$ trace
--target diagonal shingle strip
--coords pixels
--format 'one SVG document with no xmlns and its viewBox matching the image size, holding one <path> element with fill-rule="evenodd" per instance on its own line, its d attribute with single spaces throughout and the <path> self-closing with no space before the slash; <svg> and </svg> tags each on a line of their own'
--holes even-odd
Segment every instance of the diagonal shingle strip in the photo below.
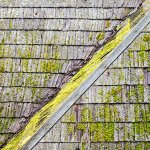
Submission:
<svg viewBox="0 0 150 150">
<path fill-rule="evenodd" d="M 145 3 L 147 3 L 145 9 L 141 9 L 137 16 L 132 17 L 132 18 L 133 19 L 129 18 L 124 22 L 123 28 L 122 26 L 116 35 L 116 36 L 105 45 L 103 49 L 99 50 L 87 64 L 71 79 L 69 83 L 64 86 L 64 87 L 53 100 L 48 103 L 32 117 L 24 129 L 17 134 L 16 136 L 11 139 L 3 149 L 4 150 L 16 150 L 23 149 L 27 150 L 32 149 L 37 142 L 46 134 L 49 130 L 65 113 L 78 99 L 93 83 L 110 65 L 130 44 L 138 35 L 145 27 L 150 21 L 150 16 L 149 7 L 150 5 L 147 0 Z"/>
</svg>

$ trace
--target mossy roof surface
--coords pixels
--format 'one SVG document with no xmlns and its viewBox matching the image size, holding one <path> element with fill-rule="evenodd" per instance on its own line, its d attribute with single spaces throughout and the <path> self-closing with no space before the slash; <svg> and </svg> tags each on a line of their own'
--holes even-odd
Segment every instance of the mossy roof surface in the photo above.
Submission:
<svg viewBox="0 0 150 150">
<path fill-rule="evenodd" d="M 111 65 L 94 83 L 78 100 L 67 112 L 54 126 L 35 146 L 32 150 L 37 150 L 41 148 L 46 147 L 47 149 L 52 148 L 55 150 L 68 149 L 68 148 L 73 149 L 79 148 L 80 149 L 87 149 L 90 147 L 91 150 L 98 150 L 105 147 L 105 149 L 135 149 L 139 150 L 146 149 L 146 150 L 150 149 L 150 104 L 150 55 L 149 51 L 150 47 L 149 30 L 150 32 L 150 22 L 146 27 L 136 38 L 125 50 Z"/>
<path fill-rule="evenodd" d="M 91 58 L 95 51 L 95 45 L 102 45 L 114 32 L 113 30 L 116 25 L 121 23 L 123 18 L 124 18 L 141 3 L 138 1 L 127 3 L 118 3 L 115 9 L 114 7 L 114 3 L 104 4 L 102 9 L 102 3 L 96 4 L 96 0 L 92 3 L 86 2 L 86 4 L 81 1 L 79 3 L 75 3 L 75 1 L 71 1 L 71 3 L 63 1 L 46 1 L 41 4 L 34 1 L 20 1 L 2 0 L 0 3 L 1 8 L 0 9 L 0 38 L 1 42 L 0 49 L 0 77 L 1 85 L 0 83 L 1 99 L 0 115 L 1 125 L 0 123 L 1 131 L 1 146 L 10 137 L 11 137 L 22 128 L 30 117 L 49 100 L 53 98 L 57 93 L 82 66 Z"/>
</svg>

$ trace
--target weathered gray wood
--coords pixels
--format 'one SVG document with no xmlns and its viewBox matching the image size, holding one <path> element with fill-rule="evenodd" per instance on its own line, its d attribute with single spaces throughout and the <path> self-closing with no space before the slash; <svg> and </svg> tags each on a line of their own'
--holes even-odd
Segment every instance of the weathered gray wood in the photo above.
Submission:
<svg viewBox="0 0 150 150">
<path fill-rule="evenodd" d="M 71 110 L 70 108 L 64 115 L 61 119 L 61 122 L 70 122 L 70 118 Z"/>
<path fill-rule="evenodd" d="M 95 85 L 115 85 L 130 84 L 130 83 L 133 84 L 143 84 L 144 82 L 144 73 L 142 68 L 119 68 L 118 70 L 114 69 L 115 68 L 110 68 L 112 69 L 108 69 L 110 70 L 106 72 L 99 78 L 98 79 L 94 84 Z M 117 71 L 117 73 L 115 72 Z"/>
<path fill-rule="evenodd" d="M 150 24 L 148 24 L 144 30 L 144 32 L 149 32 L 150 30 Z"/>
<path fill-rule="evenodd" d="M 30 114 L 33 108 L 32 109 L 32 105 L 33 107 L 37 107 L 39 106 L 35 104 L 33 105 L 31 104 L 33 103 L 22 103 L 8 102 L 4 102 L 6 103 L 1 103 L 1 117 L 7 117 L 5 118 L 9 117 L 8 118 L 12 117 L 12 120 L 14 116 L 14 118 L 23 117 L 28 117 Z"/>
<path fill-rule="evenodd" d="M 3 39 L 4 40 L 6 44 L 28 44 L 32 45 L 33 43 L 36 44 L 46 44 L 46 45 L 50 44 L 55 45 L 53 44 L 62 45 L 83 45 L 90 45 L 90 46 L 95 43 L 97 39 L 96 38 L 98 34 L 94 34 L 91 32 L 70 31 L 29 31 L 0 31 L 1 36 L 2 34 L 1 39 Z M 104 40 L 105 39 L 110 36 L 111 33 L 110 32 L 106 32 Z M 93 41 L 89 41 L 91 40 L 87 37 L 90 37 L 90 34 L 93 34 L 92 39 L 93 37 Z M 11 35 L 9 37 L 9 39 L 7 35 Z"/>
<path fill-rule="evenodd" d="M 121 8 L 119 9 L 115 8 L 114 14 L 113 12 L 114 8 L 112 9 L 98 9 L 92 8 L 88 9 L 64 8 L 51 9 L 39 8 L 24 8 L 26 9 L 17 8 L 13 9 L 9 8 L 1 8 L 1 12 L 0 14 L 2 18 L 9 17 L 7 18 L 16 17 L 21 17 L 19 18 L 28 17 L 32 17 L 36 18 L 38 17 L 42 18 L 46 17 L 53 18 L 51 17 L 60 18 L 68 18 L 72 17 L 98 19 L 120 19 L 127 14 L 128 9 Z M 80 20 L 71 20 L 72 25 L 70 25 L 70 21 L 62 20 L 45 20 L 45 21 L 37 19 L 31 20 L 15 20 L 10 19 L 6 20 L 2 20 L 0 24 L 3 30 L 6 26 L 6 29 L 19 28 L 28 29 L 29 27 L 33 29 L 35 28 L 48 29 L 61 29 L 66 30 L 71 29 L 78 30 L 76 29 L 87 30 L 104 30 L 105 25 L 105 21 L 92 20 L 87 20 L 86 25 L 84 19 Z M 50 78 L 45 75 L 32 74 L 13 74 L 3 74 L 0 76 L 4 79 L 1 80 L 2 85 L 7 86 L 20 86 L 24 85 L 29 86 L 36 86 L 47 87 L 47 81 Z M 16 101 L 33 102 L 37 101 L 37 98 L 43 98 L 43 92 L 46 94 L 50 92 L 43 89 L 38 89 L 34 93 L 35 88 L 30 89 L 24 88 L 13 88 L 12 93 L 10 88 L 4 88 L 2 100 L 7 101 Z M 42 6 L 43 5 L 47 7 L 51 3 L 50 7 L 67 6 L 79 7 L 81 6 L 85 7 L 98 6 L 102 7 L 102 1 L 97 2 L 96 0 L 92 1 L 87 1 L 85 2 L 80 0 L 76 3 L 75 1 L 61 1 L 56 1 L 51 5 L 52 1 L 46 2 L 46 1 L 41 5 L 41 2 L 37 2 L 33 1 L 32 2 L 26 1 L 11 1 L 7 2 L 5 1 L 1 1 L 0 4 L 2 3 L 11 6 Z M 4 62 L 4 71 L 11 71 L 40 72 L 45 72 L 44 68 L 39 65 L 39 64 L 44 62 L 40 60 L 35 61 L 31 60 L 32 59 L 28 60 L 28 70 L 25 66 L 21 66 L 23 61 L 16 59 L 5 59 L 2 63 Z M 50 37 L 50 36 L 41 32 L 41 34 L 37 33 L 33 33 L 27 32 L 25 33 L 29 34 L 28 38 L 23 34 L 19 32 L 3 32 L 7 42 L 12 42 L 16 44 L 16 37 L 19 36 L 18 38 L 19 42 L 25 44 L 35 38 L 34 43 L 41 42 L 40 37 L 43 33 L 46 39 Z M 66 31 L 65 37 L 61 32 L 62 39 L 60 39 L 74 44 L 83 44 L 83 40 L 92 44 L 93 44 L 95 38 L 96 37 L 92 36 L 92 41 L 89 42 L 89 40 L 87 37 L 92 33 L 83 33 L 75 34 Z M 4 53 L 4 57 L 20 57 L 20 50 L 15 50 L 20 48 L 24 55 L 27 51 L 29 49 L 33 46 L 26 46 L 27 50 L 22 46 L 5 46 Z M 75 51 L 76 47 L 66 47 L 66 55 L 64 55 L 64 51 L 59 50 L 61 54 L 63 59 L 71 58 L 69 59 L 78 59 L 82 58 L 83 59 L 87 56 L 89 52 L 85 53 L 84 51 L 85 56 L 81 53 L 80 48 L 76 53 Z M 32 56 L 38 58 L 42 57 L 46 58 L 49 56 L 42 56 L 45 52 L 44 47 L 35 48 L 35 50 L 32 49 Z M 48 86 L 54 86 L 55 87 L 59 86 L 60 80 L 63 78 L 55 75 L 52 77 L 53 82 L 49 81 Z M 105 1 L 103 7 L 113 7 L 114 3 L 110 3 L 113 1 Z M 55 58 L 55 53 L 53 48 L 50 53 L 48 48 L 47 53 L 51 57 Z M 26 116 L 30 113 L 27 111 L 25 112 L 26 107 L 32 107 L 25 104 L 22 111 Z M 71 63 L 65 65 L 64 70 L 69 70 L 73 67 Z M 18 111 L 17 117 L 21 114 L 19 113 L 20 108 L 19 104 L 15 106 Z M 24 83 L 31 78 L 35 79 L 35 82 L 31 84 L 31 81 Z M 60 43 L 59 39 L 53 39 L 53 43 Z M 128 4 L 130 8 L 135 4 L 131 1 L 132 3 Z M 77 38 L 72 39 L 68 36 L 70 35 Z M 120 2 L 117 1 L 115 5 L 119 6 Z M 109 28 L 105 28 L 105 30 L 112 29 L 113 25 Z M 62 21 L 66 21 L 66 25 L 64 28 L 64 22 Z M 88 47 L 83 49 L 87 52 Z M 50 34 L 55 35 L 54 33 L 50 32 Z M 115 21 L 112 21 L 111 24 L 112 25 Z M 70 51 L 74 51 L 71 55 Z M 58 72 L 61 70 L 56 70 L 54 71 Z M 1 35 L 0 38 L 4 38 Z M 87 99 L 87 103 L 90 99 Z M 82 36 L 80 38 L 79 34 Z M 11 115 L 13 113 L 10 111 Z M 44 61 L 47 63 L 47 60 Z M 20 68 L 23 67 L 23 70 Z M 93 109 L 92 107 L 89 109 Z M 109 37 L 109 35 L 106 36 Z"/>
<path fill-rule="evenodd" d="M 47 143 L 54 142 L 61 142 L 60 137 L 61 139 L 61 134 L 62 126 L 61 128 L 62 125 L 59 121 L 48 133 L 44 136 L 40 142 L 49 142 Z"/>
<path fill-rule="evenodd" d="M 80 144 L 78 143 L 61 143 L 60 146 L 60 150 L 63 149 L 65 150 L 66 149 L 70 150 L 78 148 L 80 148 Z"/>
<path fill-rule="evenodd" d="M 2 142 L 8 140 L 9 137 L 13 135 L 14 134 L 0 134 L 0 146 L 4 143 Z"/>
<path fill-rule="evenodd" d="M 15 133 L 10 127 L 15 123 L 13 122 L 16 122 L 20 119 L 16 118 L 0 118 L 0 122 L 1 122 L 0 126 L 1 132 L 0 130 L 0 135 L 4 134 L 2 133 L 9 135 L 10 132 L 12 134 Z"/>
<path fill-rule="evenodd" d="M 36 8 L 30 9 L 32 8 L 8 8 L 10 9 L 4 8 L 0 8 L 0 18 L 38 18 L 53 18 L 57 19 L 64 18 L 72 18 L 77 19 L 75 18 L 86 19 L 120 19 L 124 17 L 129 13 L 131 9 L 127 8 L 111 8 L 107 9 L 101 8 L 77 8 L 79 9 L 73 8 L 69 9 L 63 8 L 43 8 L 45 9 Z M 36 26 L 37 23 L 35 21 L 33 26 Z M 112 13 L 113 9 L 115 11 Z M 57 12 L 57 14 L 54 13 Z M 48 12 L 50 13 L 45 13 Z M 118 15 L 117 13 L 118 11 Z M 123 12 L 125 13 L 122 13 Z"/>
<path fill-rule="evenodd" d="M 43 150 L 43 148 L 44 146 L 44 150 L 49 150 L 50 149 L 57 150 L 61 150 L 60 145 L 60 143 L 38 143 L 40 144 L 36 144 L 38 145 L 32 149 L 35 150 Z"/>
<path fill-rule="evenodd" d="M 61 126 L 61 142 L 78 142 L 77 135 L 77 131 L 75 130 L 76 126 L 74 123 L 62 123 Z"/>
<path fill-rule="evenodd" d="M 30 7 L 28 6 L 33 7 L 103 7 L 101 6 L 106 7 L 114 7 L 112 6 L 119 7 L 136 7 L 137 5 L 137 3 L 141 3 L 141 0 L 140 1 L 136 0 L 127 0 L 126 4 L 125 2 L 124 4 L 124 0 L 113 0 L 112 2 L 110 1 L 103 2 L 102 0 L 98 1 L 94 0 L 87 0 L 86 2 L 83 0 L 65 0 L 67 1 L 59 0 L 53 1 L 45 0 L 42 2 L 34 0 L 32 2 L 28 0 L 24 1 L 26 0 L 21 1 L 21 0 L 14 1 L 13 0 L 9 1 L 2 1 L 0 2 L 0 6 L 8 6 L 10 7 L 17 6 L 21 7 L 19 6 Z"/>
<path fill-rule="evenodd" d="M 109 21 L 101 20 L 86 20 L 86 21 L 83 19 L 70 19 L 72 20 L 64 19 L 46 19 L 41 21 L 40 19 L 36 20 L 38 19 L 30 20 L 32 19 L 26 19 L 23 21 L 19 19 L 13 19 L 9 20 L 3 19 L 4 20 L 0 20 L 0 30 L 20 30 L 24 30 L 24 29 L 29 31 L 32 30 L 61 30 L 65 31 L 74 30 L 79 30 L 84 31 L 82 30 L 95 31 L 106 31 L 110 30 L 117 25 L 120 21 L 118 20 L 107 20 Z M 108 27 L 104 27 L 106 26 L 104 22 L 109 22 L 110 25 Z M 10 22 L 11 24 L 11 29 L 10 26 Z"/>
<path fill-rule="evenodd" d="M 62 123 L 72 123 L 72 124 L 76 122 L 81 123 L 90 122 L 95 123 L 99 121 L 102 122 L 129 122 L 142 121 L 146 120 L 147 116 L 149 112 L 148 108 L 149 104 L 138 104 L 138 102 L 130 102 L 134 104 L 130 104 L 126 102 L 125 103 L 127 104 L 116 104 L 113 102 L 110 104 L 85 104 L 79 105 L 78 103 L 77 109 L 75 112 L 72 107 L 63 117 L 61 120 Z M 141 115 L 141 111 L 143 115 L 142 117 Z M 75 117 L 77 116 L 78 118 Z M 75 120 L 76 119 L 78 120 Z"/>
<path fill-rule="evenodd" d="M 2 58 L 0 61 L 1 71 L 1 75 L 4 73 L 6 76 L 10 74 L 11 76 L 13 72 L 14 73 L 18 73 L 18 74 L 21 78 L 24 74 L 24 72 L 27 76 L 27 73 L 32 76 L 36 75 L 36 73 L 43 73 L 46 77 L 46 73 L 68 73 L 68 72 L 73 70 L 74 68 L 74 67 L 78 66 L 78 64 L 84 60 L 72 60 L 54 59 L 36 59 L 28 58 L 30 59 L 15 58 L 17 59 L 9 58 Z M 4 63 L 5 62 L 7 63 Z M 35 78 L 36 80 L 36 77 Z"/>
<path fill-rule="evenodd" d="M 94 150 L 99 149 L 100 149 L 99 143 L 91 143 L 91 149 L 93 150 L 96 149 Z"/>
<path fill-rule="evenodd" d="M 116 123 L 114 125 L 114 141 L 119 141 L 119 125 L 120 124 Z"/>
<path fill-rule="evenodd" d="M 68 44 L 85 45 L 84 41 L 88 44 L 94 44 L 95 42 L 96 32 L 67 32 L 67 30 L 107 31 L 110 30 L 119 23 L 116 19 L 121 19 L 128 14 L 130 10 L 129 7 L 135 7 L 136 0 L 132 3 L 128 4 L 128 8 L 113 8 L 116 7 L 127 7 L 118 0 L 114 2 L 109 0 L 105 2 L 93 0 L 89 0 L 85 1 L 81 0 L 61 1 L 63 0 L 51 1 L 30 1 L 26 0 L 6 1 L 2 0 L 0 3 L 0 7 L 7 6 L 12 7 L 17 6 L 22 7 L 22 6 L 30 8 L 0 8 L 0 29 L 9 29 L 9 32 L 1 32 L 0 39 L 3 43 L 3 36 L 5 39 L 4 43 L 10 43 L 17 44 L 15 43 L 27 44 L 44 43 L 43 40 L 50 45 L 33 45 L 5 45 L 0 53 L 0 57 L 13 57 L 13 59 L 0 59 L 0 68 L 4 68 L 4 72 L 30 72 L 29 74 L 21 73 L 4 73 L 0 74 L 0 82 L 2 86 L 9 86 L 0 88 L 2 92 L 1 102 L 7 102 L 11 101 L 18 102 L 41 102 L 40 98 L 47 98 L 47 95 L 54 95 L 56 90 L 47 87 L 58 87 L 60 84 L 63 76 L 54 74 L 52 77 L 45 74 L 45 65 L 52 62 L 47 60 L 47 58 L 62 59 L 83 59 L 87 58 L 93 47 L 69 46 L 50 46 L 51 42 L 55 44 Z M 33 111 L 29 112 L 32 107 L 34 110 L 34 105 L 17 103 L 10 105 L 15 110 L 12 110 L 6 105 L 8 112 L 5 117 L 18 117 L 22 115 L 28 116 Z M 50 68 L 48 70 L 49 73 L 59 73 L 61 72 L 66 73 L 73 68 L 74 63 L 77 67 L 80 62 L 72 62 L 60 60 L 62 65 L 63 71 L 59 68 L 54 69 Z M 25 32 L 11 31 L 15 29 L 33 29 L 62 30 L 62 32 L 47 31 L 33 32 L 27 31 Z M 29 7 L 44 7 L 75 7 L 73 8 L 31 8 Z M 30 58 L 29 60 L 25 61 L 22 59 L 14 59 L 15 57 Z M 34 60 L 31 58 L 44 58 L 44 60 Z M 14 132 L 17 131 L 17 125 L 14 125 Z M 104 8 L 88 8 L 86 7 L 102 7 Z M 105 19 L 109 19 L 108 27 Z M 59 63 L 54 59 L 53 64 Z M 87 102 L 94 101 L 89 98 Z M 109 38 L 109 33 L 104 36 Z M 88 37 L 92 34 L 92 40 Z M 76 8 L 81 6 L 87 8 Z M 35 19 L 24 19 L 27 17 Z M 21 18 L 19 19 L 8 19 L 10 18 Z M 20 87 L 23 86 L 29 86 L 32 88 L 26 87 Z M 45 20 L 41 18 L 50 18 Z M 103 7 L 111 7 L 106 9 Z M 20 86 L 18 87 L 10 87 L 12 86 Z M 39 86 L 42 88 L 34 88 Z M 32 72 L 36 72 L 35 74 L 30 73 Z M 93 107 L 88 107 L 93 110 Z M 41 37 L 43 34 L 44 38 Z M 56 56 L 58 53 L 59 57 Z M 56 37 L 57 34 L 59 38 Z M 67 18 L 69 19 L 62 19 Z M 105 20 L 98 20 L 103 19 Z"/>
</svg>

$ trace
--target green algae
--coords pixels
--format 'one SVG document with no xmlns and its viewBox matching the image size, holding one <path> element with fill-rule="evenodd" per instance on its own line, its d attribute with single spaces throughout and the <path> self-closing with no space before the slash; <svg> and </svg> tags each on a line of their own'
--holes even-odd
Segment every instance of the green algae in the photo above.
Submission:
<svg viewBox="0 0 150 150">
<path fill-rule="evenodd" d="M 144 100 L 144 85 L 137 85 L 138 95 L 138 102 L 143 102 Z"/>
<path fill-rule="evenodd" d="M 6 118 L 4 119 L 3 119 L 2 123 L 0 125 L 0 132 L 2 133 L 8 131 L 9 131 L 10 126 L 14 123 L 15 119 L 16 118 L 8 118 L 10 119 Z"/>
<path fill-rule="evenodd" d="M 81 150 L 86 150 L 86 143 L 81 143 Z"/>
<path fill-rule="evenodd" d="M 104 120 L 105 117 L 104 106 L 101 106 L 101 108 L 99 114 L 99 118 L 102 120 Z"/>
<path fill-rule="evenodd" d="M 140 115 L 139 108 L 139 104 L 136 104 L 134 107 L 135 117 L 135 121 L 139 121 L 140 120 L 140 116 L 139 113 Z"/>
<path fill-rule="evenodd" d="M 5 42 L 4 38 L 3 38 L 0 44 L 0 57 L 3 57 L 3 51 Z"/>
<path fill-rule="evenodd" d="M 34 87 L 39 86 L 39 82 L 40 76 L 37 74 L 32 75 L 31 73 L 31 77 L 29 79 L 30 85 Z M 26 82 L 28 82 L 27 80 Z"/>
<path fill-rule="evenodd" d="M 103 98 L 105 101 L 106 102 L 108 103 L 109 102 L 113 99 L 114 102 L 118 102 L 122 101 L 121 96 L 120 96 L 122 91 L 122 87 L 120 86 L 116 87 L 112 87 L 111 90 L 109 90 Z"/>
<path fill-rule="evenodd" d="M 116 88 L 112 88 L 112 90 L 110 92 L 111 96 L 112 95 L 114 102 L 116 102 L 121 101 L 121 96 L 118 95 L 122 92 L 122 88 L 123 87 L 119 86 Z"/>
<path fill-rule="evenodd" d="M 100 32 L 97 36 L 96 38 L 98 42 L 99 41 L 103 40 L 105 36 L 105 32 Z"/>
<path fill-rule="evenodd" d="M 142 150 L 143 148 L 143 143 L 138 143 L 140 144 L 136 144 L 135 149 L 136 150 Z"/>
<path fill-rule="evenodd" d="M 146 142 L 144 143 L 145 149 L 145 150 L 149 150 L 150 148 L 150 143 Z"/>
<path fill-rule="evenodd" d="M 88 121 L 92 122 L 92 117 L 93 119 L 92 114 L 92 113 L 90 109 L 85 107 L 85 109 L 84 107 L 81 111 L 81 122 L 88 122 Z"/>
<path fill-rule="evenodd" d="M 109 28 L 111 25 L 111 21 L 110 20 L 106 20 L 105 23 L 105 28 Z"/>
<path fill-rule="evenodd" d="M 75 128 L 74 124 L 72 124 L 68 123 L 67 126 L 67 134 L 70 135 L 74 135 L 75 129 Z"/>
<path fill-rule="evenodd" d="M 37 89 L 35 88 L 31 88 L 31 94 L 32 92 L 31 97 L 31 99 L 35 99 L 34 98 L 36 95 L 35 96 Z M 38 101 L 37 98 L 36 101 Z"/>
<path fill-rule="evenodd" d="M 87 124 L 85 123 L 78 123 L 77 125 L 77 129 L 85 132 L 87 127 Z"/>
<path fill-rule="evenodd" d="M 105 134 L 105 141 L 113 141 L 114 139 L 114 123 L 107 123 L 105 127 L 106 130 L 104 130 Z"/>
<path fill-rule="evenodd" d="M 150 135 L 150 122 L 147 122 L 146 125 L 147 130 L 146 130 L 149 137 Z"/>
<path fill-rule="evenodd" d="M 31 58 L 33 52 L 31 50 L 29 46 L 26 46 L 24 50 L 24 52 L 22 49 L 18 48 L 17 51 L 18 56 L 22 58 Z"/>
<path fill-rule="evenodd" d="M 31 74 L 30 74 L 26 77 L 25 84 L 27 86 L 31 86 L 32 79 L 33 79 Z"/>
<path fill-rule="evenodd" d="M 14 39 L 14 43 L 17 44 L 17 36 L 18 36 L 16 31 L 16 35 Z"/>
<path fill-rule="evenodd" d="M 41 60 L 40 63 L 40 71 L 42 72 L 46 72 L 47 70 L 47 62 L 45 60 Z"/>
<path fill-rule="evenodd" d="M 0 73 L 3 73 L 5 70 L 4 60 L 2 58 L 0 61 Z"/>
<path fill-rule="evenodd" d="M 128 55 L 130 59 L 134 59 L 134 54 L 132 49 L 129 49 L 128 51 Z"/>
<path fill-rule="evenodd" d="M 48 60 L 47 63 L 47 67 L 46 71 L 48 72 L 52 72 L 53 73 L 57 72 L 62 69 L 62 64 L 58 61 L 60 60 Z"/>
<path fill-rule="evenodd" d="M 2 114 L 2 112 L 4 108 L 3 106 L 0 106 L 0 117 Z"/>
<path fill-rule="evenodd" d="M 103 96 L 104 91 L 101 89 L 98 91 L 98 94 L 101 96 Z"/>
<path fill-rule="evenodd" d="M 144 42 L 140 44 L 140 50 L 145 51 L 143 50 L 147 50 L 147 44 L 148 43 Z"/>
<path fill-rule="evenodd" d="M 123 143 L 125 144 L 125 149 L 127 150 L 131 150 L 130 147 L 131 146 L 130 142 Z"/>
<path fill-rule="evenodd" d="M 25 55 L 22 57 L 27 58 L 31 58 L 31 50 L 30 49 L 26 47 L 25 50 Z"/>
<path fill-rule="evenodd" d="M 137 92 L 137 88 L 135 87 L 130 87 L 129 99 L 132 100 L 132 99 L 138 101 Z"/>
<path fill-rule="evenodd" d="M 92 41 L 93 40 L 93 36 L 91 32 L 90 33 L 88 37 L 88 41 Z"/>
<path fill-rule="evenodd" d="M 60 53 L 59 55 L 58 45 L 55 45 L 53 48 L 54 54 L 53 52 L 53 56 L 54 60 L 47 60 L 47 66 L 46 71 L 49 72 L 56 73 L 54 72 L 59 72 L 59 70 L 61 70 L 63 65 L 59 59 L 60 59 Z"/>
<path fill-rule="evenodd" d="M 11 18 L 9 21 L 9 29 L 13 29 L 13 23 Z"/>
<path fill-rule="evenodd" d="M 52 78 L 52 74 L 45 74 L 44 78 L 44 82 L 43 82 L 45 87 L 49 86 L 48 85 L 48 81 Z M 38 81 L 38 78 L 37 79 Z"/>
<path fill-rule="evenodd" d="M 143 39 L 144 42 L 150 42 L 150 33 L 146 34 L 144 34 Z"/>
<path fill-rule="evenodd" d="M 106 104 L 104 107 L 104 112 L 105 116 L 104 114 L 105 118 L 105 121 L 108 122 L 110 121 L 110 111 L 109 104 Z"/>
<path fill-rule="evenodd" d="M 22 62 L 22 68 L 24 72 L 28 72 L 29 60 L 27 59 L 23 59 Z"/>
<path fill-rule="evenodd" d="M 96 142 L 109 141 L 113 141 L 114 139 L 114 123 L 90 123 L 89 127 L 89 131 L 93 138 L 92 141 Z"/>
<path fill-rule="evenodd" d="M 144 64 L 145 58 L 145 52 L 144 51 L 140 51 L 138 54 L 139 58 L 139 63 L 140 63 Z"/>
<path fill-rule="evenodd" d="M 70 117 L 69 121 L 70 119 L 70 122 L 76 122 L 76 113 L 73 112 L 75 111 L 71 111 Z"/>
<path fill-rule="evenodd" d="M 23 33 L 26 35 L 24 35 L 26 40 L 26 45 L 28 42 L 29 36 L 28 32 Z"/>
<path fill-rule="evenodd" d="M 43 57 L 46 59 L 50 58 L 49 57 L 49 50 L 48 52 L 49 46 L 45 45 L 43 49 L 44 51 Z"/>
</svg>

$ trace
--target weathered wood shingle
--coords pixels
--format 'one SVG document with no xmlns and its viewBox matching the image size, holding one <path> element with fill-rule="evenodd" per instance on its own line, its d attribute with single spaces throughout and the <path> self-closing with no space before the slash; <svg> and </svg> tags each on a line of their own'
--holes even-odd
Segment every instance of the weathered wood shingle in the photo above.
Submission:
<svg viewBox="0 0 150 150">
<path fill-rule="evenodd" d="M 82 149 L 92 150 L 107 149 L 144 149 L 148 150 L 150 147 L 149 143 L 150 141 L 150 133 L 149 129 L 150 125 L 150 119 L 149 115 L 150 111 L 150 85 L 148 81 L 149 79 L 150 59 L 149 47 L 141 47 L 141 44 L 146 44 L 147 46 L 150 42 L 148 38 L 150 34 L 147 32 L 149 24 L 143 31 L 130 45 L 99 78 L 67 112 L 62 118 L 41 140 L 33 149 L 38 150 L 45 146 L 50 147 L 54 145 L 59 146 L 56 148 L 61 150 L 63 146 L 64 148 L 72 150 L 77 148 Z M 72 148 L 67 146 L 71 144 L 75 145 Z"/>
<path fill-rule="evenodd" d="M 68 80 L 83 66 L 86 59 L 94 54 L 94 45 L 101 44 L 110 37 L 115 26 L 117 26 L 134 8 L 138 7 L 141 1 L 137 0 L 122 1 L 118 0 L 110 1 L 83 0 L 79 0 L 63 1 L 65 0 L 53 1 L 48 0 L 40 1 L 11 1 L 0 0 L 0 5 L 0 63 L 0 102 L 2 106 L 0 110 L 1 114 L 0 119 L 3 119 L 2 127 L 5 125 L 2 131 L 1 145 L 7 140 L 9 136 L 13 134 L 21 128 L 29 117 L 46 102 L 53 97 Z"/>
</svg>

